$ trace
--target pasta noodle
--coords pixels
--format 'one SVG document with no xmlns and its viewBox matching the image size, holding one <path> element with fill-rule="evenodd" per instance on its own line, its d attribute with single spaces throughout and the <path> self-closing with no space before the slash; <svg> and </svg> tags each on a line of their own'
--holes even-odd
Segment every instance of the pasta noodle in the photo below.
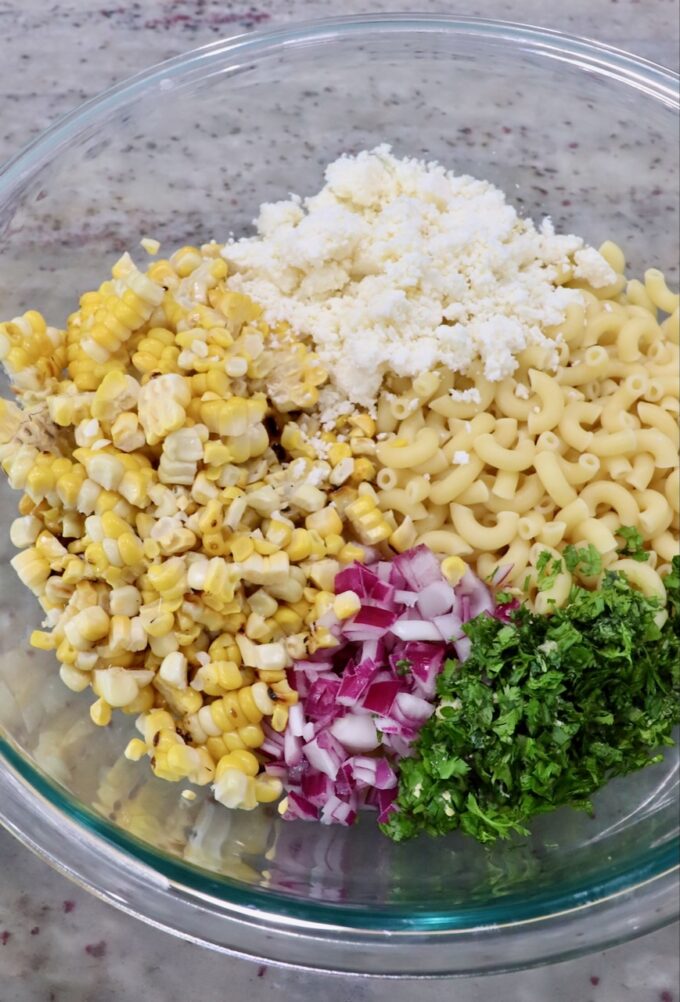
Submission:
<svg viewBox="0 0 680 1002">
<path fill-rule="evenodd" d="M 659 572 L 677 554 L 680 519 L 679 428 L 679 300 L 656 269 L 646 271 L 644 281 L 624 278 L 625 255 L 610 241 L 600 251 L 619 276 L 607 289 L 591 289 L 565 272 L 560 281 L 582 291 L 583 302 L 568 305 L 563 323 L 545 331 L 555 342 L 557 366 L 544 348 L 530 346 L 519 354 L 515 373 L 493 384 L 475 368 L 464 377 L 439 368 L 410 380 L 388 376 L 374 415 L 379 435 L 374 457 L 379 465 L 375 482 L 379 508 L 395 521 L 394 547 L 403 549 L 406 540 L 423 542 L 441 555 L 465 555 L 483 578 L 502 565 L 513 565 L 506 580 L 518 585 L 545 548 L 557 556 L 567 543 L 592 543 L 603 555 L 603 565 L 630 572 L 630 579 L 647 594 L 661 594 Z M 633 526 L 647 540 L 649 560 L 642 564 L 618 556 L 620 526 Z M 546 592 L 536 591 L 534 607 L 547 610 L 566 601 L 572 578 L 565 569 Z"/>
</svg>

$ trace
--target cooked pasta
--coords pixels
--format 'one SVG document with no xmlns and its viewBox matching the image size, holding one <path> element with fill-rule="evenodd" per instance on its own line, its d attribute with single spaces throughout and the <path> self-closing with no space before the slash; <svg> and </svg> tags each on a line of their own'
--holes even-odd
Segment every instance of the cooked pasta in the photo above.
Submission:
<svg viewBox="0 0 680 1002">
<path fill-rule="evenodd" d="M 648 544 L 650 557 L 645 570 L 633 567 L 630 578 L 648 594 L 659 593 L 657 562 L 668 563 L 677 552 L 680 476 L 678 472 L 679 414 L 678 296 L 669 289 L 661 272 L 649 268 L 642 281 L 623 278 L 624 255 L 616 245 L 608 241 L 599 250 L 619 276 L 607 290 L 595 290 L 578 281 L 566 283 L 582 289 L 584 305 L 570 304 L 563 323 L 547 331 L 558 347 L 558 366 L 552 371 L 544 348 L 527 348 L 519 355 L 516 373 L 494 384 L 472 373 L 464 379 L 443 369 L 421 374 L 408 389 L 401 378 L 398 392 L 388 376 L 377 404 L 377 423 L 382 439 L 376 448 L 378 505 L 402 524 L 408 518 L 419 540 L 441 554 L 465 555 L 483 577 L 501 565 L 513 564 L 510 580 L 517 582 L 530 563 L 529 544 L 559 551 L 569 543 L 592 543 L 604 556 L 604 564 L 629 573 L 631 561 L 618 559 L 618 527 L 633 526 Z M 548 592 L 540 592 L 540 605 L 564 602 L 572 579 L 565 573 Z"/>
</svg>

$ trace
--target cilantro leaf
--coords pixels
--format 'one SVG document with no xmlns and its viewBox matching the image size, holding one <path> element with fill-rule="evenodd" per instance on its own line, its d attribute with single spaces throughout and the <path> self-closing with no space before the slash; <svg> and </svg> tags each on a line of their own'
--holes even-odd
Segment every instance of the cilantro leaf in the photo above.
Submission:
<svg viewBox="0 0 680 1002">
<path fill-rule="evenodd" d="M 602 560 L 598 551 L 591 542 L 587 547 L 582 547 L 578 548 L 572 544 L 567 545 L 562 554 L 567 570 L 572 573 L 578 570 L 586 577 L 594 576 L 600 573 L 602 569 Z"/>
<path fill-rule="evenodd" d="M 643 538 L 637 529 L 631 526 L 621 526 L 615 534 L 624 540 L 624 545 L 616 551 L 623 556 L 629 557 L 639 562 L 646 562 L 649 558 L 649 553 L 644 550 L 644 542 Z"/>
<path fill-rule="evenodd" d="M 550 589 L 555 583 L 558 576 L 563 570 L 563 564 L 561 559 L 554 557 L 549 551 L 545 550 L 540 553 L 536 563 L 537 579 L 537 587 L 538 591 L 545 591 Z"/>
<path fill-rule="evenodd" d="M 396 662 L 395 668 L 396 674 L 403 677 L 407 675 L 410 670 L 412 666 L 412 662 L 407 659 L 401 659 Z"/>
</svg>

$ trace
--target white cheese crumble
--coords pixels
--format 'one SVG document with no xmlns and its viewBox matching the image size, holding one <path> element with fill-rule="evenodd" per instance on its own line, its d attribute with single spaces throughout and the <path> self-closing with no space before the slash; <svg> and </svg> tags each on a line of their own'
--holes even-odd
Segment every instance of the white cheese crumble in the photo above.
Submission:
<svg viewBox="0 0 680 1002">
<path fill-rule="evenodd" d="M 556 343 L 541 331 L 562 321 L 568 304 L 582 301 L 581 292 L 556 285 L 557 274 L 577 264 L 576 275 L 598 284 L 609 284 L 611 270 L 605 259 L 576 236 L 556 235 L 549 218 L 538 228 L 529 220 L 520 219 L 501 191 L 488 182 L 454 174 L 436 163 L 396 158 L 386 144 L 354 156 L 342 156 L 326 168 L 324 188 L 315 196 L 262 205 L 256 223 L 258 236 L 229 242 L 222 252 L 230 267 L 229 288 L 246 293 L 262 305 L 267 322 L 287 321 L 295 331 L 311 337 L 339 398 L 369 407 L 375 402 L 385 372 L 411 377 L 440 365 L 465 374 L 479 361 L 486 379 L 497 381 L 511 374 L 517 366 L 516 355 L 532 344 L 549 349 L 549 365 L 557 366 Z"/>
<path fill-rule="evenodd" d="M 525 385 L 521 383 L 518 383 L 515 388 L 515 396 L 521 399 L 529 399 L 530 393 L 529 388 Z"/>
<path fill-rule="evenodd" d="M 617 274 L 599 252 L 591 247 L 585 247 L 574 254 L 574 259 L 576 266 L 574 270 L 574 277 L 586 281 L 595 288 L 603 288 L 615 282 Z"/>
<path fill-rule="evenodd" d="M 449 390 L 449 394 L 454 401 L 468 403 L 481 403 L 481 397 L 480 392 L 475 386 L 464 390 L 459 390 L 453 389 Z"/>
<path fill-rule="evenodd" d="M 459 450 L 454 452 L 453 456 L 453 460 L 454 464 L 459 465 L 467 465 L 470 461 L 470 455 L 467 451 Z"/>
</svg>

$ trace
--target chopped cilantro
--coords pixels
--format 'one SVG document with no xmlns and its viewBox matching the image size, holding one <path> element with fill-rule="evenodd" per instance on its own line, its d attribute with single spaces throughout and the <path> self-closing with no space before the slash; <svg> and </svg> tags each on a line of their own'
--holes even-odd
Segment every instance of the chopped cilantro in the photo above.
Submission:
<svg viewBox="0 0 680 1002">
<path fill-rule="evenodd" d="M 545 550 L 540 554 L 536 563 L 537 579 L 537 587 L 538 591 L 545 591 L 551 588 L 555 583 L 558 576 L 563 570 L 562 560 L 553 556 L 549 551 Z"/>
<path fill-rule="evenodd" d="M 618 549 L 618 553 L 624 556 L 629 557 L 639 562 L 646 562 L 649 558 L 649 554 L 644 548 L 644 542 L 643 538 L 637 529 L 631 526 L 622 526 L 615 534 L 624 540 L 624 545 Z"/>
<path fill-rule="evenodd" d="M 495 601 L 497 605 L 506 605 L 511 604 L 515 599 L 514 595 L 507 591 L 500 591 L 495 594 Z"/>
<path fill-rule="evenodd" d="M 464 626 L 472 645 L 467 661 L 447 660 L 436 684 L 441 705 L 422 729 L 415 745 L 416 756 L 401 760 L 397 808 L 381 827 L 390 838 L 400 842 L 422 831 L 438 836 L 458 828 L 485 844 L 516 833 L 525 834 L 531 817 L 567 805 L 588 811 L 592 794 L 613 776 L 626 774 L 661 759 L 660 749 L 673 743 L 671 730 L 680 720 L 680 557 L 674 557 L 671 573 L 665 578 L 668 618 L 661 628 L 656 624 L 659 602 L 636 591 L 622 574 L 607 572 L 598 591 L 574 586 L 567 605 L 549 615 L 538 615 L 522 605 L 507 623 L 483 614 Z"/>
<path fill-rule="evenodd" d="M 592 543 L 585 547 L 578 548 L 572 544 L 567 545 L 562 554 L 567 570 L 572 573 L 579 569 L 583 575 L 587 577 L 596 575 L 600 573 L 602 569 L 602 563 L 601 556 L 595 547 Z"/>
<path fill-rule="evenodd" d="M 400 676 L 404 676 L 408 674 L 412 666 L 412 662 L 407 659 L 401 659 L 397 661 L 395 666 L 396 674 Z"/>
</svg>

